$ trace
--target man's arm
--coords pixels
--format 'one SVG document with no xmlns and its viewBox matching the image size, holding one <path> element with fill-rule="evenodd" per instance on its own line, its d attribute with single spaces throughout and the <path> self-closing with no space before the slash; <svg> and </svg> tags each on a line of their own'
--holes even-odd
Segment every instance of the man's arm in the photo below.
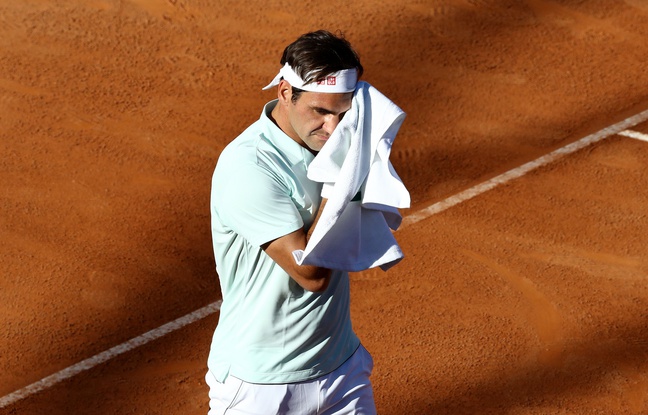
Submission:
<svg viewBox="0 0 648 415">
<path fill-rule="evenodd" d="M 298 265 L 295 260 L 292 254 L 293 250 L 301 250 L 305 249 L 307 241 L 307 234 L 304 228 L 298 230 L 262 245 L 262 249 L 279 265 L 303 288 L 308 291 L 317 292 L 321 292 L 325 290 L 329 284 L 331 273 L 331 269 L 307 265 Z M 311 231 L 317 222 L 325 204 L 325 200 L 323 200 L 318 211 L 316 218 L 310 229 Z"/>
</svg>

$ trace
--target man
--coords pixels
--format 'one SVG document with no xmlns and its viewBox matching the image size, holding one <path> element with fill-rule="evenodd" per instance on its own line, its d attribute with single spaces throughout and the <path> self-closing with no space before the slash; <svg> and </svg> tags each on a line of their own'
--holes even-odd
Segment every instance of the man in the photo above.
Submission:
<svg viewBox="0 0 648 415">
<path fill-rule="evenodd" d="M 206 378 L 210 391 L 210 414 L 376 414 L 369 377 L 374 363 L 352 330 L 349 306 L 349 278 L 347 272 L 297 264 L 292 253 L 305 248 L 308 232 L 315 220 L 321 204 L 321 184 L 309 180 L 306 175 L 308 166 L 351 106 L 355 86 L 363 71 L 357 54 L 346 40 L 324 30 L 302 35 L 285 49 L 280 62 L 283 68 L 267 88 L 276 86 L 277 99 L 266 104 L 260 118 L 225 148 L 219 158 L 213 177 L 211 203 L 213 245 L 223 298 L 219 322 L 213 337 Z"/>
</svg>

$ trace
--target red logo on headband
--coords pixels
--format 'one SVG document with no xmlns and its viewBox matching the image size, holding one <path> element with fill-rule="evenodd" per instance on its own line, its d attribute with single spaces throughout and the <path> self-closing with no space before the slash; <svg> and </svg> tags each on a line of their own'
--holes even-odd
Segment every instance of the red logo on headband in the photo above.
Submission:
<svg viewBox="0 0 648 415">
<path fill-rule="evenodd" d="M 327 76 L 325 80 L 323 80 L 317 81 L 317 84 L 320 85 L 324 85 L 335 86 L 336 84 L 336 76 Z"/>
</svg>

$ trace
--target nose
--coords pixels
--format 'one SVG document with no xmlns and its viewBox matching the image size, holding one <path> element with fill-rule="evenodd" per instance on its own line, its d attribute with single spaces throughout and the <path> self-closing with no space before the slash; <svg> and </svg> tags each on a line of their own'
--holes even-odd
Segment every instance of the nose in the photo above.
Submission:
<svg viewBox="0 0 648 415">
<path fill-rule="evenodd" d="M 323 128 L 324 132 L 325 130 L 330 136 L 339 123 L 342 117 L 342 115 L 329 114 L 325 117 L 325 120 L 322 128 Z"/>
</svg>

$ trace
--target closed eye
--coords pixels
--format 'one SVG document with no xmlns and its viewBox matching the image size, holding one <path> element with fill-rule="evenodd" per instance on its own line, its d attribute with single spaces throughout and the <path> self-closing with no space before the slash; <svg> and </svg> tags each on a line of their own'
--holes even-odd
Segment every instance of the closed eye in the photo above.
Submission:
<svg viewBox="0 0 648 415">
<path fill-rule="evenodd" d="M 318 107 L 313 109 L 319 114 L 322 115 L 326 115 L 333 114 L 333 112 L 323 108 Z"/>
</svg>

